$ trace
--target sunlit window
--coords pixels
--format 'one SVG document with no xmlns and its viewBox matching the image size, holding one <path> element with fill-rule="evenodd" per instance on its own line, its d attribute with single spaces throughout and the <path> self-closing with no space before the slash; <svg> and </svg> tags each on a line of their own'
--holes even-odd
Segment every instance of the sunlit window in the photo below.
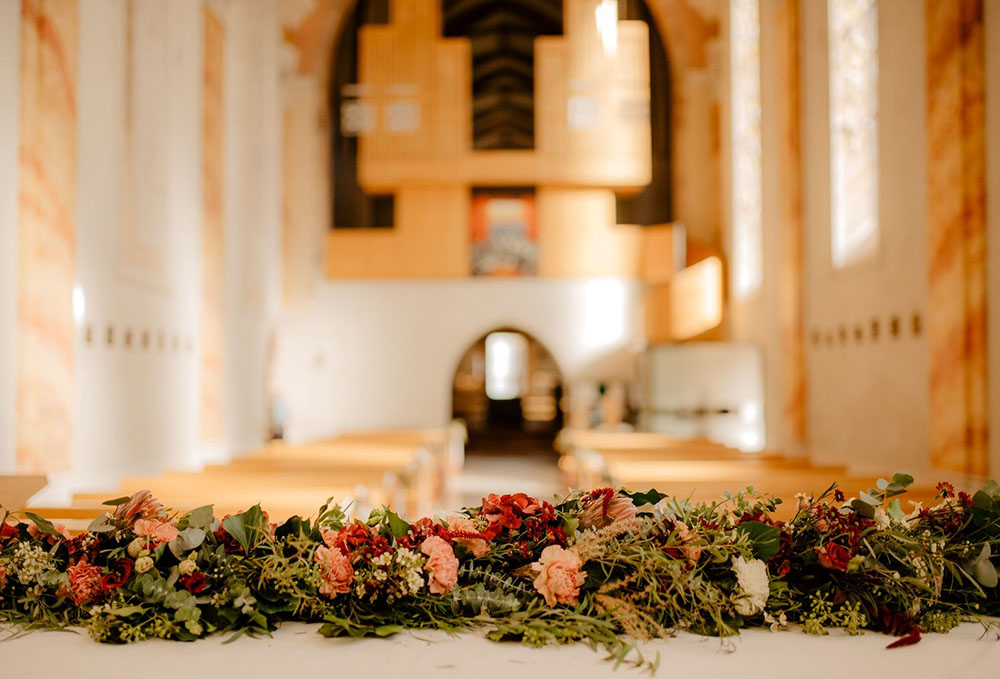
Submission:
<svg viewBox="0 0 1000 679">
<path fill-rule="evenodd" d="M 878 203 L 878 33 L 876 0 L 828 0 L 830 79 L 832 260 L 835 267 L 840 268 L 869 257 L 877 252 L 879 244 Z"/>
<path fill-rule="evenodd" d="M 488 398 L 495 400 L 506 400 L 520 398 L 523 392 L 527 343 L 525 336 L 518 333 L 508 332 L 497 332 L 487 335 L 485 345 L 485 387 Z"/>
<path fill-rule="evenodd" d="M 746 297 L 760 286 L 762 279 L 762 219 L 760 29 L 759 0 L 731 0 L 731 127 L 732 149 L 732 255 L 734 295 L 738 298 Z"/>
</svg>

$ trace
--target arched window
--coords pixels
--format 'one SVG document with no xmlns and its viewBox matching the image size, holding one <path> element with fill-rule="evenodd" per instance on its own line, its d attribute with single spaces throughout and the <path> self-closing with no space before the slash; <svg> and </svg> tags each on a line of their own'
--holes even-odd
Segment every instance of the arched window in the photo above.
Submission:
<svg viewBox="0 0 1000 679">
<path fill-rule="evenodd" d="M 731 0 L 730 5 L 732 184 L 732 257 L 734 294 L 737 299 L 746 297 L 760 286 L 763 273 L 761 136 L 761 77 L 759 0 Z"/>
<path fill-rule="evenodd" d="M 874 255 L 879 249 L 878 190 L 878 33 L 876 0 L 829 0 L 830 139 L 831 163 L 831 254 L 834 267 L 841 268 Z"/>
</svg>

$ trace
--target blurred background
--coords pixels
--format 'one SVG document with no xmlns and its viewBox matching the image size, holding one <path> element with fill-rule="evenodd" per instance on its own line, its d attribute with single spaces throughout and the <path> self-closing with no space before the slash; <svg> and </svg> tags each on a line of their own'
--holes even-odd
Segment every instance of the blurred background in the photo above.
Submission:
<svg viewBox="0 0 1000 679">
<path fill-rule="evenodd" d="M 823 489 L 835 477 L 861 488 L 896 470 L 968 484 L 1000 471 L 1000 0 L 0 0 L 0 475 L 0 502 L 16 508 L 29 502 L 59 519 L 86 520 L 106 497 L 149 487 L 179 508 L 212 501 L 233 511 L 263 499 L 277 514 L 307 511 L 331 494 L 362 507 L 385 502 L 413 515 L 508 488 L 541 493 L 617 482 L 706 497 L 750 483 L 782 493 Z"/>
</svg>

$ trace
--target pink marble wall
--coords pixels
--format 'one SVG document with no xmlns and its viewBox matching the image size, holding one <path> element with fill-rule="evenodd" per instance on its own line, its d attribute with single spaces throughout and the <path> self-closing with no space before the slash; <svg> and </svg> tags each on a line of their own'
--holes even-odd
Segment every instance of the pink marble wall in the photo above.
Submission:
<svg viewBox="0 0 1000 679">
<path fill-rule="evenodd" d="M 224 265 L 223 177 L 224 149 L 223 145 L 224 55 L 225 28 L 213 11 L 204 8 L 205 38 L 203 89 L 203 189 L 202 219 L 203 275 L 202 314 L 201 437 L 205 443 L 214 443 L 222 440 L 224 429 L 223 393 L 224 379 L 223 369 L 224 323 L 223 313 L 225 276 Z"/>
<path fill-rule="evenodd" d="M 806 437 L 806 394 L 803 256 L 802 165 L 800 105 L 800 49 L 799 34 L 800 0 L 778 0 L 777 16 L 780 39 L 779 50 L 779 121 L 781 153 L 781 209 L 779 271 L 779 317 L 781 333 L 781 385 L 783 441 L 793 444 L 804 444 Z"/>
<path fill-rule="evenodd" d="M 931 358 L 930 417 L 931 462 L 938 467 L 982 476 L 989 472 L 987 450 L 986 257 L 985 186 L 985 62 L 982 0 L 926 0 L 928 177 L 929 295 L 927 324 Z"/>
<path fill-rule="evenodd" d="M 19 173 L 17 383 L 17 470 L 52 474 L 70 469 L 74 431 L 74 325 L 71 302 L 75 273 L 76 140 L 76 71 L 78 11 L 77 0 L 23 0 L 21 22 L 21 73 L 19 99 Z"/>
</svg>

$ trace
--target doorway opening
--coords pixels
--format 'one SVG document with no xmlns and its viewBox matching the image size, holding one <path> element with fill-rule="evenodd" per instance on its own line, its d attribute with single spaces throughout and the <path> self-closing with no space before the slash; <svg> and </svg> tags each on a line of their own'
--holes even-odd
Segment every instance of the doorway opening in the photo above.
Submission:
<svg viewBox="0 0 1000 679">
<path fill-rule="evenodd" d="M 512 328 L 500 328 L 485 335 L 472 344 L 460 361 L 453 379 L 453 416 L 466 422 L 468 433 L 467 452 L 471 454 L 510 454 L 537 453 L 554 454 L 552 444 L 563 423 L 563 378 L 557 363 L 546 347 L 529 334 Z"/>
</svg>

